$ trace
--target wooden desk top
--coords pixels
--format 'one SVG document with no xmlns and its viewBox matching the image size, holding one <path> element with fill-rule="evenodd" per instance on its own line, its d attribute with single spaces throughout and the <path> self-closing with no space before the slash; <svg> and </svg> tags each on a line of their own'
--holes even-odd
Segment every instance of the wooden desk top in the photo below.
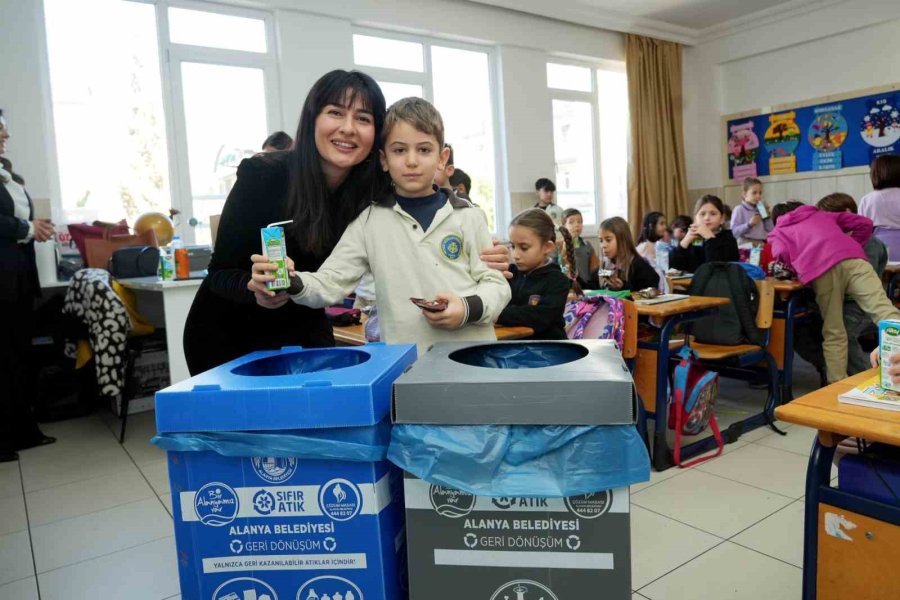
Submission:
<svg viewBox="0 0 900 600">
<path fill-rule="evenodd" d="M 781 280 L 769 277 L 767 280 L 772 282 L 775 293 L 789 293 L 802 290 L 805 286 L 798 281 L 791 281 Z M 670 279 L 672 288 L 680 290 L 686 290 L 689 286 L 692 278 L 676 277 Z"/>
<path fill-rule="evenodd" d="M 827 445 L 833 445 L 835 436 L 827 436 L 824 440 L 822 432 L 844 436 L 862 437 L 869 440 L 900 446 L 900 412 L 840 403 L 837 396 L 855 387 L 877 374 L 877 369 L 871 369 L 797 398 L 788 404 L 775 408 L 775 414 L 778 419 L 818 429 L 820 433 L 820 441 Z"/>
<path fill-rule="evenodd" d="M 900 273 L 900 262 L 887 262 L 884 272 L 886 275 L 889 274 Z"/>
<path fill-rule="evenodd" d="M 365 319 L 362 324 L 342 327 L 334 326 L 333 330 L 335 341 L 339 344 L 355 346 L 366 344 L 364 327 Z M 522 339 L 530 336 L 534 333 L 533 329 L 526 327 L 508 327 L 495 325 L 495 331 L 498 340 L 513 340 Z"/>
<path fill-rule="evenodd" d="M 722 305 L 729 304 L 730 300 L 726 298 L 697 296 L 692 296 L 685 299 L 651 305 L 636 304 L 639 316 L 647 316 L 661 318 L 665 318 L 680 314 L 717 307 Z"/>
</svg>

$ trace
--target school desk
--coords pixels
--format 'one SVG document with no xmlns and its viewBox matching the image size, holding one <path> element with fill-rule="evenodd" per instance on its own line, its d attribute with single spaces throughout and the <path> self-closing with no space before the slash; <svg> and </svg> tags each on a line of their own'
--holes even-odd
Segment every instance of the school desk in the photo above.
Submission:
<svg viewBox="0 0 900 600">
<path fill-rule="evenodd" d="M 364 327 L 365 315 L 361 324 L 348 326 L 334 326 L 333 330 L 336 343 L 340 346 L 357 346 L 364 345 L 366 341 Z M 495 325 L 495 331 L 498 340 L 514 340 L 526 338 L 534 334 L 533 329 L 526 327 L 513 327 L 499 326 Z"/>
<path fill-rule="evenodd" d="M 900 507 L 874 501 L 830 486 L 832 461 L 837 444 L 846 437 L 860 437 L 869 441 L 900 446 L 900 412 L 839 403 L 838 395 L 852 389 L 877 373 L 876 368 L 858 374 L 805 395 L 775 409 L 777 419 L 814 428 L 819 430 L 811 451 L 806 479 L 803 576 L 803 600 L 831 600 L 900 598 L 900 579 L 897 575 L 897 563 L 900 556 Z"/>
<path fill-rule="evenodd" d="M 727 298 L 694 296 L 680 300 L 651 305 L 644 305 L 636 302 L 638 316 L 653 319 L 659 327 L 659 339 L 655 341 L 638 341 L 639 350 L 635 372 L 635 382 L 647 412 L 653 412 L 655 421 L 652 457 L 654 467 L 658 472 L 672 466 L 671 453 L 666 439 L 668 404 L 668 371 L 672 342 L 671 337 L 675 327 L 679 324 L 700 319 L 713 314 L 719 307 L 730 302 Z"/>
<path fill-rule="evenodd" d="M 782 402 L 789 402 L 793 397 L 792 383 L 793 377 L 793 360 L 794 356 L 793 343 L 796 318 L 802 314 L 804 308 L 801 304 L 799 292 L 806 287 L 798 281 L 789 281 L 769 278 L 773 283 L 773 287 L 781 302 L 774 311 L 769 343 L 767 349 L 774 358 L 778 367 Z M 670 278 L 670 284 L 673 290 L 687 290 L 692 278 Z"/>
</svg>

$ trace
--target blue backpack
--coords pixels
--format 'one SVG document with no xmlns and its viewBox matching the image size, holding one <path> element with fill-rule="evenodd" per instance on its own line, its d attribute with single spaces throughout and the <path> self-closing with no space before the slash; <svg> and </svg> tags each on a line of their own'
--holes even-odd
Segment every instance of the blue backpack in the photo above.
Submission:
<svg viewBox="0 0 900 600">
<path fill-rule="evenodd" d="M 715 404 L 718 387 L 718 373 L 705 370 L 700 363 L 697 352 L 685 345 L 679 352 L 680 361 L 674 370 L 672 394 L 668 422 L 669 428 L 675 431 L 674 461 L 680 468 L 689 467 L 720 455 L 723 451 L 724 443 L 715 416 Z M 699 457 L 687 463 L 681 462 L 681 435 L 697 435 L 705 430 L 707 426 L 711 428 L 719 449 L 715 454 Z"/>
</svg>

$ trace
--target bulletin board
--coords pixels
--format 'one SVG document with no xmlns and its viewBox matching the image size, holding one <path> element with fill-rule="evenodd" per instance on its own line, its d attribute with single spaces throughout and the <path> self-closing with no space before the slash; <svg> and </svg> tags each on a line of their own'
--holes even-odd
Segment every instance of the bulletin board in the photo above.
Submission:
<svg viewBox="0 0 900 600">
<path fill-rule="evenodd" d="M 838 170 L 857 167 L 866 167 L 880 154 L 900 153 L 900 83 L 846 94 L 818 98 L 796 103 L 730 115 L 723 117 L 723 145 L 724 171 L 727 182 L 740 181 L 747 177 L 774 177 L 805 173 L 835 174 Z"/>
</svg>

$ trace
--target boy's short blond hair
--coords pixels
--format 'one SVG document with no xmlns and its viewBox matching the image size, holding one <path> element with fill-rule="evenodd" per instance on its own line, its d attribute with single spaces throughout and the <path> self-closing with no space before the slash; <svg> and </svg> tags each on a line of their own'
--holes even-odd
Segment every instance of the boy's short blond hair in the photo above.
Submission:
<svg viewBox="0 0 900 600">
<path fill-rule="evenodd" d="M 383 142 L 385 142 L 393 128 L 402 120 L 421 132 L 435 137 L 439 148 L 444 148 L 444 127 L 442 118 L 438 110 L 428 101 L 419 97 L 408 97 L 397 101 L 389 107 L 385 119 L 383 131 Z"/>
</svg>

